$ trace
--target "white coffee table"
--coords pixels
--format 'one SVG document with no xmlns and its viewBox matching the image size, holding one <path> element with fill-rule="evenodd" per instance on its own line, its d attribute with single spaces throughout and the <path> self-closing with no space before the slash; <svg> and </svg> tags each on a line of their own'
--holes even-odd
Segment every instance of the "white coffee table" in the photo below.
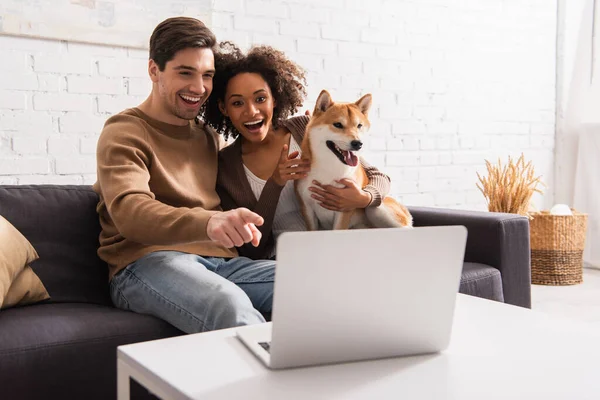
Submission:
<svg viewBox="0 0 600 400">
<path fill-rule="evenodd" d="M 557 319 L 542 313 L 464 295 L 458 295 L 451 346 L 441 354 L 276 371 L 267 370 L 234 336 L 235 328 L 128 345 L 118 347 L 118 400 L 129 399 L 129 380 L 130 376 L 162 399 L 450 399 L 595 399 L 600 399 L 600 326 Z"/>
</svg>

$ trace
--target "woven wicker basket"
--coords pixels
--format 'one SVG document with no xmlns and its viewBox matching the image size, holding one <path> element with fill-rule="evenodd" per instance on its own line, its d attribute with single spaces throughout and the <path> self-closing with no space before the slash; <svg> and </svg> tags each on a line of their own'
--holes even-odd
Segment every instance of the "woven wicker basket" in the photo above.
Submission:
<svg viewBox="0 0 600 400">
<path fill-rule="evenodd" d="M 530 214 L 532 218 L 530 223 L 532 283 L 544 285 L 570 285 L 582 283 L 583 261 L 583 254 L 587 224 L 587 214 L 579 213 L 572 208 L 573 216 L 552 215 L 545 211 Z"/>
</svg>

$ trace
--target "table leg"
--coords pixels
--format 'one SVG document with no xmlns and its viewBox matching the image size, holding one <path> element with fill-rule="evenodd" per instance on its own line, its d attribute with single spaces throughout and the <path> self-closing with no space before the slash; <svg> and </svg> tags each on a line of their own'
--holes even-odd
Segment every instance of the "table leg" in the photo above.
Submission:
<svg viewBox="0 0 600 400">
<path fill-rule="evenodd" d="M 126 363 L 121 360 L 117 360 L 117 400 L 130 400 L 130 371 L 129 367 Z"/>
</svg>

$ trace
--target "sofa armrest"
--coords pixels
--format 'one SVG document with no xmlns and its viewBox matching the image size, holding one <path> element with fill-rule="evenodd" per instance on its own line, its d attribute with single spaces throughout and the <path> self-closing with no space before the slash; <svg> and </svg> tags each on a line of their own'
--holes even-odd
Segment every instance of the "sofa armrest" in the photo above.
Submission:
<svg viewBox="0 0 600 400">
<path fill-rule="evenodd" d="M 414 226 L 457 225 L 464 225 L 468 231 L 468 237 L 466 246 L 465 261 L 483 263 L 496 268 L 501 272 L 504 299 L 505 303 L 531 308 L 531 264 L 529 226 L 529 221 L 527 217 L 514 214 L 485 212 L 423 207 L 408 207 L 413 216 Z"/>
</svg>

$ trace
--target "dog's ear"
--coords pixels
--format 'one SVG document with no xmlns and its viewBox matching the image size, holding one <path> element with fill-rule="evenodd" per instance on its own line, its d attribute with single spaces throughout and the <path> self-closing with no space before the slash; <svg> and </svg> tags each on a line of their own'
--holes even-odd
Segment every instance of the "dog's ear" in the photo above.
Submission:
<svg viewBox="0 0 600 400">
<path fill-rule="evenodd" d="M 330 95 L 326 90 L 322 90 L 316 102 L 315 109 L 313 114 L 316 115 L 322 112 L 324 112 L 328 109 L 333 105 L 333 102 Z"/>
<path fill-rule="evenodd" d="M 367 94 L 362 97 L 355 103 L 361 112 L 366 116 L 368 116 L 368 113 L 370 109 L 372 102 L 372 96 L 371 94 Z"/>
</svg>

